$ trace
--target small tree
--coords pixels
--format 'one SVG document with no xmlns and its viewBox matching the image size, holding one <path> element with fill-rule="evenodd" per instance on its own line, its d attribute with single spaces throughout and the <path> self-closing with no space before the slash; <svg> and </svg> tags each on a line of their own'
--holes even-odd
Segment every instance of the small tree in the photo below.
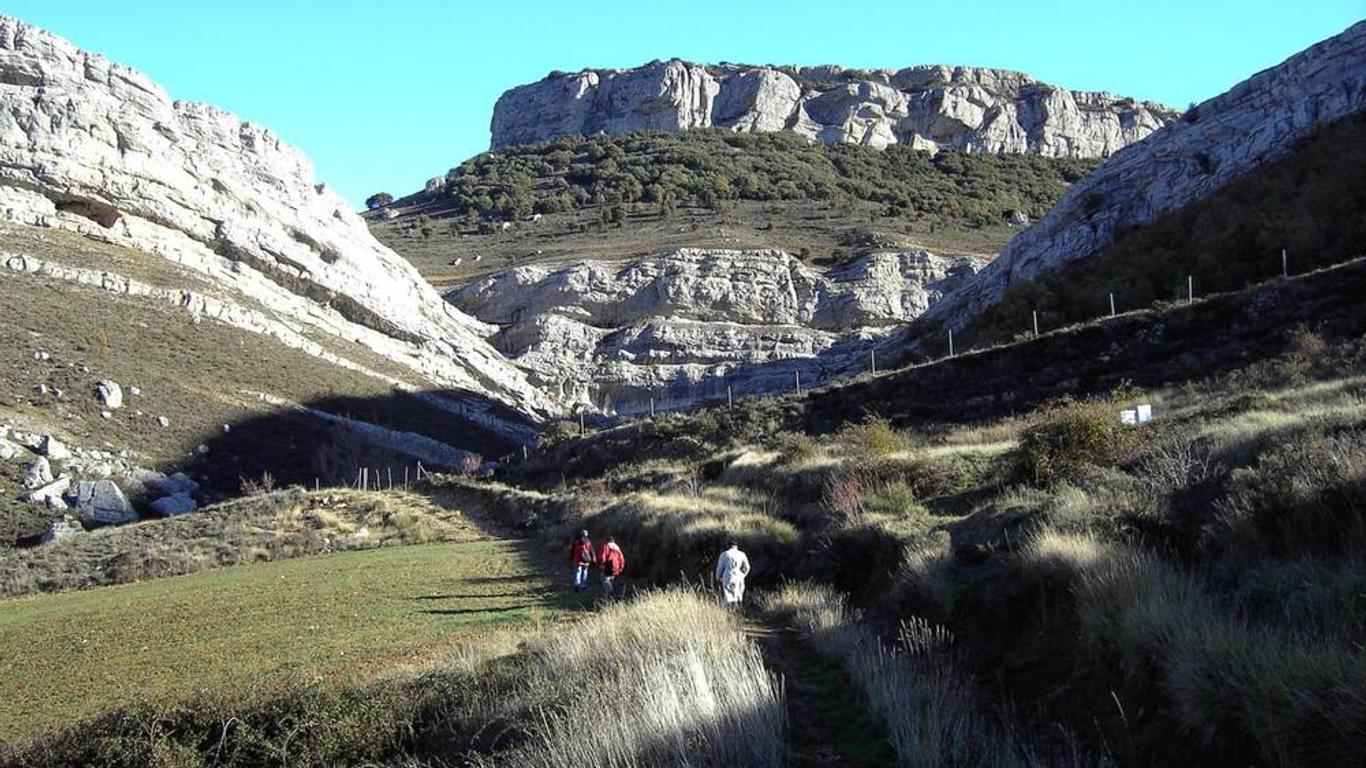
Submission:
<svg viewBox="0 0 1366 768">
<path fill-rule="evenodd" d="M 368 210 L 375 210 L 389 205 L 394 202 L 394 197 L 390 194 L 385 192 L 379 192 L 369 197 L 365 200 L 365 204 Z"/>
</svg>

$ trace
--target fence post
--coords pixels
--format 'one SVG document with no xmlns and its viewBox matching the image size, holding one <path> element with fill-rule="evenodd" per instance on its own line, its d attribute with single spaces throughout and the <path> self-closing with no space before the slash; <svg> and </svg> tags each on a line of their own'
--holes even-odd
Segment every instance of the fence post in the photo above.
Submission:
<svg viewBox="0 0 1366 768">
<path fill-rule="evenodd" d="M 1286 249 L 1282 249 L 1282 272 L 1283 278 L 1288 278 L 1288 257 Z"/>
<path fill-rule="evenodd" d="M 801 386 L 800 371 L 796 371 L 795 374 L 796 389 L 796 393 L 799 397 L 801 394 Z"/>
<path fill-rule="evenodd" d="M 870 349 L 870 365 L 872 375 L 877 375 L 876 354 L 876 349 Z"/>
<path fill-rule="evenodd" d="M 1039 335 L 1039 330 L 1037 310 L 1032 311 L 1033 334 L 1036 339 Z"/>
<path fill-rule="evenodd" d="M 391 465 L 386 467 L 386 472 L 388 480 L 389 489 L 392 493 L 393 487 L 393 474 Z"/>
<path fill-rule="evenodd" d="M 582 437 L 586 435 L 586 428 L 585 415 L 582 409 L 579 413 L 580 435 Z"/>
<path fill-rule="evenodd" d="M 1193 303 L 1193 276 L 1188 274 L 1188 303 Z"/>
<path fill-rule="evenodd" d="M 952 329 L 950 328 L 948 331 L 948 346 L 949 356 L 951 359 L 955 355 Z"/>
<path fill-rule="evenodd" d="M 1110 312 L 1110 318 L 1116 317 L 1116 309 L 1114 296 L 1113 292 L 1109 294 Z"/>
<path fill-rule="evenodd" d="M 410 485 L 409 476 L 410 468 L 405 464 L 404 471 L 404 477 L 403 486 L 405 490 L 408 490 Z"/>
<path fill-rule="evenodd" d="M 656 414 L 655 399 L 652 395 L 650 398 L 650 413 L 652 420 Z"/>
</svg>

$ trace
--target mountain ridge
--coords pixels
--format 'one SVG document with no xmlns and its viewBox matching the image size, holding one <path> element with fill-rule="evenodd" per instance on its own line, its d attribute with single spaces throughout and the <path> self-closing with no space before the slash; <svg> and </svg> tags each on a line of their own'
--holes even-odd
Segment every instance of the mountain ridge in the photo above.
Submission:
<svg viewBox="0 0 1366 768">
<path fill-rule="evenodd" d="M 899 142 L 930 151 L 945 148 L 996 153 L 1030 152 L 1057 157 L 1102 157 L 1147 135 L 1177 116 L 1169 107 L 1106 93 L 1066 90 L 1011 70 L 943 65 L 922 65 L 895 70 L 848 70 L 832 65 L 800 68 L 727 64 L 705 65 L 672 58 L 629 69 L 586 69 L 576 73 L 553 72 L 542 80 L 508 89 L 497 101 L 491 123 L 492 149 L 572 135 L 617 134 L 646 130 L 676 131 L 700 127 L 720 127 L 739 132 L 794 132 L 825 143 L 854 143 L 881 148 Z"/>
</svg>

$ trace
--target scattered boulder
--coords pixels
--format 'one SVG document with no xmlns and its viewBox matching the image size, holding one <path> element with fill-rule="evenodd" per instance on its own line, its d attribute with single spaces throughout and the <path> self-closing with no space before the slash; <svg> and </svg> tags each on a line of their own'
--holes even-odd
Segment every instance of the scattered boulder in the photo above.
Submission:
<svg viewBox="0 0 1366 768">
<path fill-rule="evenodd" d="M 107 410 L 111 411 L 116 410 L 122 407 L 124 398 L 121 386 L 116 382 L 109 380 L 102 380 L 96 383 L 96 391 L 97 395 Z"/>
<path fill-rule="evenodd" d="M 54 478 L 49 460 L 40 456 L 29 466 L 24 482 L 24 487 L 30 489 L 38 489 L 53 482 Z"/>
<path fill-rule="evenodd" d="M 65 509 L 66 505 L 62 497 L 70 486 L 70 477 L 63 475 L 53 481 L 30 492 L 26 497 L 29 502 L 46 504 L 49 508 L 60 509 Z"/>
<path fill-rule="evenodd" d="M 0 461 L 7 461 L 12 460 L 20 455 L 20 448 L 16 445 L 0 437 Z"/>
<path fill-rule="evenodd" d="M 170 423 L 168 418 L 164 416 L 158 416 L 157 421 L 158 425 L 163 428 L 169 427 Z"/>
<path fill-rule="evenodd" d="M 191 494 L 199 489 L 199 484 L 182 472 L 177 472 L 161 480 L 157 485 L 157 490 L 164 495 Z"/>
<path fill-rule="evenodd" d="M 129 386 L 129 394 L 134 397 L 141 396 L 142 392 L 140 388 L 136 386 Z"/>
<path fill-rule="evenodd" d="M 69 515 L 63 515 L 61 519 L 50 521 L 40 539 L 40 544 L 46 544 L 65 539 L 85 533 L 85 530 L 78 521 Z"/>
<path fill-rule="evenodd" d="M 61 442 L 50 434 L 43 437 L 39 447 L 39 452 L 48 459 L 55 461 L 60 461 L 71 458 L 71 451 Z"/>
<path fill-rule="evenodd" d="M 151 510 L 162 517 L 171 517 L 183 515 L 196 510 L 198 506 L 197 502 L 186 493 L 178 493 L 158 499 L 151 504 Z"/>
<path fill-rule="evenodd" d="M 1020 227 L 1027 226 L 1031 223 L 1030 217 L 1022 211 L 1016 210 L 1012 210 L 1007 216 L 1007 225 L 1014 226 Z"/>
<path fill-rule="evenodd" d="M 88 523 L 108 525 L 116 525 L 134 521 L 138 518 L 135 510 L 118 485 L 108 479 L 97 481 L 82 481 L 75 484 L 67 495 L 82 520 Z"/>
</svg>

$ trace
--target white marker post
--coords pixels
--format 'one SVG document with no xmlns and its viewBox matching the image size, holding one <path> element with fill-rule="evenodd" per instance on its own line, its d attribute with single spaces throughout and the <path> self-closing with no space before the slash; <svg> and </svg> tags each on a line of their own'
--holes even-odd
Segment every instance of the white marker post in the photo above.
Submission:
<svg viewBox="0 0 1366 768">
<path fill-rule="evenodd" d="M 656 414 L 655 399 L 652 395 L 649 400 L 650 406 L 650 413 L 652 420 Z"/>
<path fill-rule="evenodd" d="M 1282 258 L 1282 272 L 1283 278 L 1288 278 L 1288 258 L 1287 251 L 1283 249 L 1281 254 Z"/>
<path fill-rule="evenodd" d="M 1033 334 L 1036 339 L 1039 335 L 1039 331 L 1037 310 L 1032 312 L 1033 328 Z"/>
<path fill-rule="evenodd" d="M 732 386 L 729 384 L 727 384 L 727 400 L 729 408 L 733 408 L 733 399 Z"/>
<path fill-rule="evenodd" d="M 1188 275 L 1188 303 L 1193 303 L 1193 276 Z"/>
<path fill-rule="evenodd" d="M 583 411 L 580 411 L 579 415 L 580 431 L 580 437 L 586 435 L 586 428 L 585 415 Z"/>
<path fill-rule="evenodd" d="M 870 349 L 870 369 L 872 374 L 876 376 L 877 370 L 876 357 L 876 353 L 875 349 Z"/>
<path fill-rule="evenodd" d="M 1112 318 L 1116 317 L 1116 308 L 1114 294 L 1110 292 L 1109 296 L 1110 312 L 1110 317 Z"/>
<path fill-rule="evenodd" d="M 954 351 L 953 334 L 952 329 L 948 329 L 948 350 L 950 358 L 954 357 L 955 353 Z"/>
<path fill-rule="evenodd" d="M 796 393 L 799 397 L 801 394 L 801 385 L 800 372 L 796 370 L 795 375 L 796 389 Z"/>
</svg>

